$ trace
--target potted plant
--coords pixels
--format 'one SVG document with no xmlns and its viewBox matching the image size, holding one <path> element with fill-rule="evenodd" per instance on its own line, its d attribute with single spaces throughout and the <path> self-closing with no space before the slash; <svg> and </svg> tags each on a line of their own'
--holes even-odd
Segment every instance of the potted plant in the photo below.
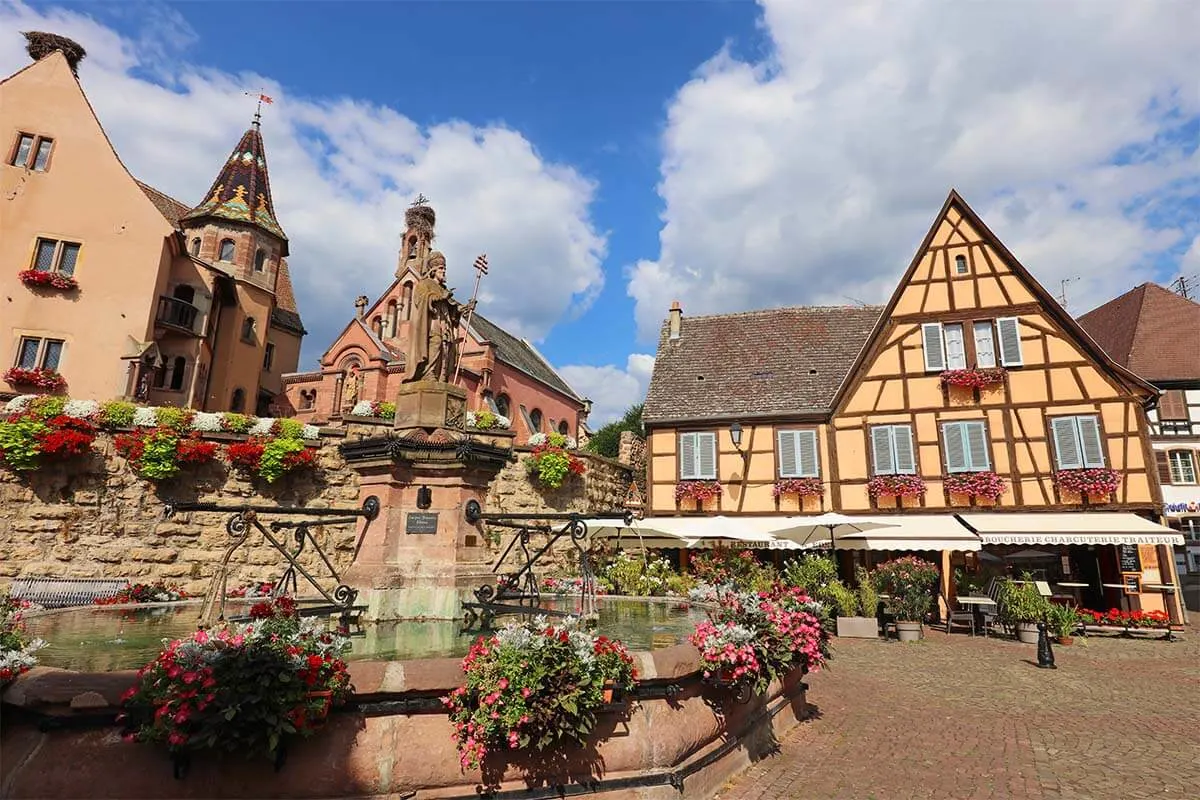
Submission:
<svg viewBox="0 0 1200 800">
<path fill-rule="evenodd" d="M 1058 644 L 1070 646 L 1073 642 L 1073 635 L 1077 630 L 1081 620 L 1081 616 L 1075 607 L 1064 605 L 1050 604 L 1047 613 L 1047 622 L 1055 636 Z"/>
<path fill-rule="evenodd" d="M 1001 585 L 998 611 L 1002 622 L 1015 630 L 1018 641 L 1028 644 L 1036 644 L 1038 640 L 1037 624 L 1047 619 L 1051 605 L 1039 592 L 1032 578 L 1026 574 L 1021 582 L 1015 582 L 1010 579 L 1005 580 Z"/>
<path fill-rule="evenodd" d="M 878 637 L 879 627 L 876 612 L 879 598 L 874 579 L 862 565 L 856 568 L 857 587 L 853 590 L 838 581 L 832 582 L 826 589 L 838 613 L 836 620 L 836 629 L 838 637 L 871 639 Z"/>
<path fill-rule="evenodd" d="M 912 556 L 907 556 L 881 564 L 875 572 L 878 588 L 889 595 L 887 602 L 888 609 L 896 618 L 897 636 L 900 641 L 915 641 L 921 638 L 924 618 L 932 606 L 932 591 L 939 578 L 938 569 L 934 564 Z"/>
</svg>

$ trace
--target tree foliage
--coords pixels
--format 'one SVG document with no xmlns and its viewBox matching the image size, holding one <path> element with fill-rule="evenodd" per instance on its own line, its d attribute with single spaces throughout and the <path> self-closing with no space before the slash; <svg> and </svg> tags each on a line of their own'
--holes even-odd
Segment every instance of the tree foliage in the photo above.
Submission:
<svg viewBox="0 0 1200 800">
<path fill-rule="evenodd" d="M 617 458 L 619 450 L 620 435 L 624 431 L 630 431 L 640 437 L 645 437 L 642 421 L 643 404 L 639 403 L 630 407 L 621 419 L 607 424 L 593 434 L 587 445 L 589 451 L 611 458 Z"/>
</svg>

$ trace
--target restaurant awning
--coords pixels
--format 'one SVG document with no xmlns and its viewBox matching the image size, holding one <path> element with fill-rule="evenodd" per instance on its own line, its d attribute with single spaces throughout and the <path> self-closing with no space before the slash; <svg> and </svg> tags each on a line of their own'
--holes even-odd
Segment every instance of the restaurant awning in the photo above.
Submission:
<svg viewBox="0 0 1200 800">
<path fill-rule="evenodd" d="M 778 542 L 767 532 L 769 525 L 766 518 L 745 517 L 741 518 L 723 517 L 682 516 L 650 518 L 634 520 L 631 526 L 620 519 L 597 518 L 584 520 L 588 528 L 588 538 L 592 540 L 606 540 L 637 545 L 647 548 L 704 548 L 720 546 L 762 548 L 793 548 L 792 543 Z"/>
<path fill-rule="evenodd" d="M 957 515 L 967 527 L 976 532 L 983 544 L 1054 545 L 1071 545 L 1082 544 L 1105 545 L 1139 544 L 1154 545 L 1183 545 L 1183 537 L 1178 532 L 1132 513 L 1124 512 L 1089 512 L 1066 513 L 964 513 Z"/>
<path fill-rule="evenodd" d="M 881 517 L 889 522 L 891 526 L 838 536 L 836 543 L 837 549 L 853 550 L 932 551 L 978 551 L 982 548 L 980 538 L 970 531 L 953 515 L 900 515 Z"/>
</svg>

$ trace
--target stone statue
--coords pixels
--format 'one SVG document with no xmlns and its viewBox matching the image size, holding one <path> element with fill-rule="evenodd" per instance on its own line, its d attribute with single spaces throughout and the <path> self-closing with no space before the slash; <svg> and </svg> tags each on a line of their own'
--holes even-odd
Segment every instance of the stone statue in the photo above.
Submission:
<svg viewBox="0 0 1200 800">
<path fill-rule="evenodd" d="M 475 300 L 465 305 L 459 303 L 453 298 L 452 291 L 446 287 L 446 263 L 444 255 L 438 251 L 432 251 L 428 258 L 420 279 L 413 290 L 410 334 L 406 352 L 407 374 L 402 383 L 426 380 L 448 383 L 452 380 L 459 357 L 459 329 L 463 315 L 475 307 Z"/>
</svg>

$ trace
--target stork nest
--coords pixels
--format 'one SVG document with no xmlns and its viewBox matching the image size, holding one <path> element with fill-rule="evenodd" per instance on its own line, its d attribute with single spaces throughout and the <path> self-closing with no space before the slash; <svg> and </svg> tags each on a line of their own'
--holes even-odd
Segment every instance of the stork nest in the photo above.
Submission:
<svg viewBox="0 0 1200 800">
<path fill-rule="evenodd" d="M 67 37 L 52 33 L 37 31 L 22 32 L 27 41 L 27 51 L 30 57 L 36 61 L 45 57 L 56 51 L 61 51 L 65 56 L 72 71 L 76 74 L 79 62 L 86 56 L 86 51 L 82 45 Z"/>
<path fill-rule="evenodd" d="M 405 219 L 406 223 L 409 228 L 415 228 L 426 233 L 432 233 L 436 220 L 436 215 L 435 210 L 430 206 L 423 205 L 410 207 L 406 210 Z"/>
</svg>

